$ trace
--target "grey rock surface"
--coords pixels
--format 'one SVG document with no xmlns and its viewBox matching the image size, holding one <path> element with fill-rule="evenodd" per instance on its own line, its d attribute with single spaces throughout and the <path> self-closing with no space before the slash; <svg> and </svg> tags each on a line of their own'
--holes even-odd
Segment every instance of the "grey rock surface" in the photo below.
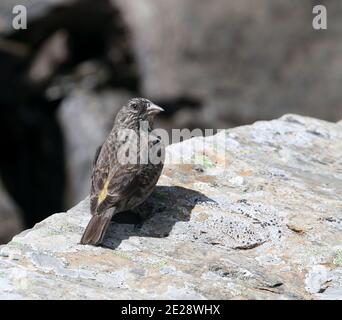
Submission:
<svg viewBox="0 0 342 320">
<path fill-rule="evenodd" d="M 15 204 L 8 193 L 3 186 L 3 185 L 0 179 L 0 221 L 1 219 L 0 228 L 0 244 L 9 242 L 13 236 L 17 234 L 23 230 L 23 224 L 21 218 L 21 213 L 19 208 Z"/>
<path fill-rule="evenodd" d="M 212 137 L 192 139 L 167 147 L 167 162 L 157 188 L 151 197 L 138 211 L 146 216 L 144 222 L 138 225 L 117 219 L 111 224 L 102 247 L 80 246 L 78 242 L 90 216 L 88 198 L 67 212 L 56 214 L 17 236 L 7 245 L 0 248 L 0 298 L 7 299 L 200 299 L 342 299 L 342 127 L 337 124 L 295 115 L 286 115 L 279 119 L 222 131 Z M 202 159 L 195 164 L 174 164 L 170 159 L 174 160 L 185 150 L 187 156 Z M 200 148 L 205 142 L 205 153 L 200 153 Z"/>
</svg>

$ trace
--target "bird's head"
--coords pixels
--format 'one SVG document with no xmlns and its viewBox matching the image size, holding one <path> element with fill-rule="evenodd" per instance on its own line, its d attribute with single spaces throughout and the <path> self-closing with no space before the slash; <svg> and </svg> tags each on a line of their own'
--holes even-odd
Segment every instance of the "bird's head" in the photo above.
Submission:
<svg viewBox="0 0 342 320">
<path fill-rule="evenodd" d="M 148 121 L 151 126 L 152 126 L 154 118 L 156 115 L 164 110 L 147 99 L 143 98 L 133 98 L 128 102 L 127 106 L 122 107 L 118 113 L 116 119 L 116 123 L 123 127 L 130 128 L 135 128 L 140 121 Z"/>
</svg>

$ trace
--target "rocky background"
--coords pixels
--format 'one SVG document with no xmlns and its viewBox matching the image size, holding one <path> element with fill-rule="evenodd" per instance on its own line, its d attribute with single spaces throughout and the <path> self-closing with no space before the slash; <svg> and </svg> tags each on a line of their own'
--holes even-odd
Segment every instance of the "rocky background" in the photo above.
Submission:
<svg viewBox="0 0 342 320">
<path fill-rule="evenodd" d="M 168 147 L 166 157 L 167 161 L 155 192 L 137 211 L 145 217 L 141 224 L 134 224 L 134 215 L 116 216 L 109 228 L 102 247 L 78 245 L 90 217 L 88 198 L 67 212 L 55 214 L 14 238 L 10 243 L 0 248 L 0 299 L 342 299 L 342 125 L 294 115 L 286 115 L 279 119 L 222 131 L 214 136 L 206 138 L 198 137 Z M 169 160 L 195 158 L 196 164 L 175 164 Z"/>
<path fill-rule="evenodd" d="M 0 191 L 0 243 L 6 242 L 21 229 L 32 226 L 54 212 L 64 211 L 85 197 L 89 189 L 90 166 L 97 146 L 102 143 L 111 127 L 115 113 L 131 96 L 146 96 L 165 108 L 166 112 L 157 125 L 164 128 L 226 128 L 253 122 L 260 119 L 273 119 L 288 112 L 292 112 L 336 122 L 342 118 L 341 90 L 342 70 L 342 7 L 339 0 L 308 0 L 294 1 L 272 0 L 218 0 L 208 1 L 186 0 L 50 0 L 28 0 L 24 2 L 28 13 L 28 29 L 15 31 L 11 26 L 13 6 L 19 3 L 14 0 L 0 2 L 0 146 L 2 155 L 0 161 L 1 186 Z M 312 27 L 312 9 L 314 4 L 325 4 L 328 11 L 328 30 L 315 31 Z"/>
</svg>

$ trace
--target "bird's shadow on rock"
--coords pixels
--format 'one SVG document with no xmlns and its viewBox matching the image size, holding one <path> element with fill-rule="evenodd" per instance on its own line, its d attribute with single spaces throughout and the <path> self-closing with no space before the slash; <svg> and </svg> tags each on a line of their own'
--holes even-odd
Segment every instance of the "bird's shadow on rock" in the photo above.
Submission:
<svg viewBox="0 0 342 320">
<path fill-rule="evenodd" d="M 114 249 L 118 247 L 122 241 L 132 236 L 162 238 L 168 237 L 175 223 L 182 221 L 186 222 L 190 220 L 192 210 L 197 203 L 215 202 L 203 194 L 199 192 L 181 187 L 175 186 L 157 186 L 151 196 L 141 205 L 133 211 L 128 211 L 117 214 L 113 217 L 112 221 L 106 233 L 102 246 L 107 248 Z"/>
</svg>

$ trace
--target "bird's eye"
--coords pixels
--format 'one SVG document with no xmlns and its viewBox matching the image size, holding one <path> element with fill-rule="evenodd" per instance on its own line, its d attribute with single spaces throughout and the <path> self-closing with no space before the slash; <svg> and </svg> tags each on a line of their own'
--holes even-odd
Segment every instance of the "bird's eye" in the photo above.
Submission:
<svg viewBox="0 0 342 320">
<path fill-rule="evenodd" d="M 133 102 L 132 107 L 133 109 L 137 110 L 138 108 L 138 104 L 134 103 Z"/>
</svg>

